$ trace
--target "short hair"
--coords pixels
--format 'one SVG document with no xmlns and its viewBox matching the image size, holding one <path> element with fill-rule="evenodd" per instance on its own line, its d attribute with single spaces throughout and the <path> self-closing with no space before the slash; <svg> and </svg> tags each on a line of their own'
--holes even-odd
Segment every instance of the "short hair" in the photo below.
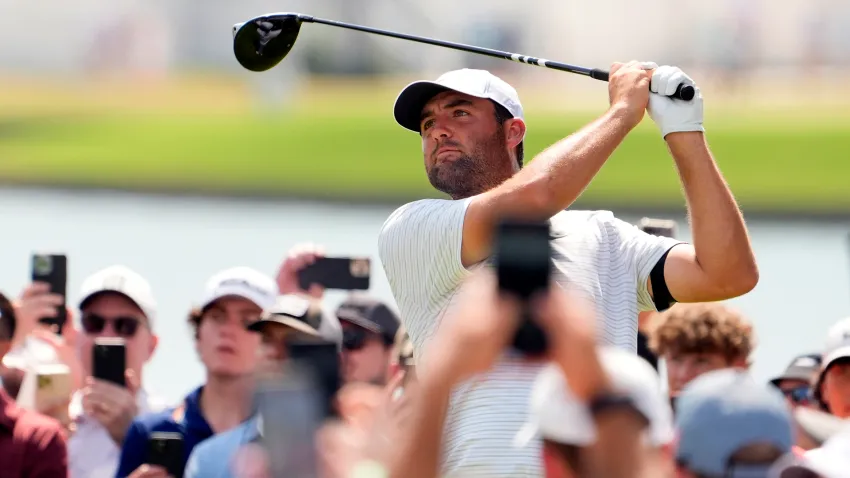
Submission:
<svg viewBox="0 0 850 478">
<path fill-rule="evenodd" d="M 503 126 L 506 121 L 515 117 L 503 106 L 493 100 L 489 100 L 493 103 L 495 111 L 495 118 L 499 126 Z M 521 141 L 515 148 L 516 158 L 519 168 L 522 169 L 524 161 L 524 141 Z"/>
<path fill-rule="evenodd" d="M 13 339 L 16 329 L 16 319 L 13 305 L 4 294 L 0 293 L 0 341 L 10 341 Z"/>
<path fill-rule="evenodd" d="M 708 354 L 720 354 L 728 361 L 749 358 L 755 344 L 752 326 L 741 314 L 718 303 L 697 303 L 691 304 L 679 303 L 656 316 L 649 326 L 649 345 L 651 350 L 659 356 L 703 353 Z"/>
<path fill-rule="evenodd" d="M 204 310 L 199 307 L 195 307 L 190 310 L 187 318 L 187 322 L 191 329 L 193 333 L 193 337 L 197 340 L 199 336 L 199 329 L 203 314 Z"/>
</svg>

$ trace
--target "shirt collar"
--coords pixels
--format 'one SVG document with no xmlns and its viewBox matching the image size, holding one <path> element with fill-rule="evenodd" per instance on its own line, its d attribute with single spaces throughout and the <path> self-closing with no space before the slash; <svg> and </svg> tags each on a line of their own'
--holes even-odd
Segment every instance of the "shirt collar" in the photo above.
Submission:
<svg viewBox="0 0 850 478">
<path fill-rule="evenodd" d="M 204 387 L 199 387 L 188 395 L 184 400 L 181 420 L 174 420 L 179 422 L 182 421 L 186 427 L 200 432 L 203 434 L 213 434 L 211 427 L 203 415 L 200 405 L 200 397 Z"/>
</svg>

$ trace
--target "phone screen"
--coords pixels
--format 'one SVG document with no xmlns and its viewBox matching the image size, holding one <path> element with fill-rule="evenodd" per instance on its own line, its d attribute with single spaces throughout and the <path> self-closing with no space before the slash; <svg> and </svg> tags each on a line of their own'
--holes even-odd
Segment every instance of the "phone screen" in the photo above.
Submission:
<svg viewBox="0 0 850 478">
<path fill-rule="evenodd" d="M 292 367 L 278 380 L 265 382 L 259 386 L 256 395 L 256 401 L 260 415 L 261 445 L 266 448 L 270 460 L 271 476 L 285 476 L 289 478 L 316 478 L 318 474 L 318 457 L 315 447 L 315 435 L 322 423 L 322 393 L 320 387 L 302 371 Z"/>
<path fill-rule="evenodd" d="M 153 432 L 149 438 L 147 464 L 163 467 L 168 472 L 170 477 L 179 478 L 183 477 L 184 465 L 184 448 L 183 437 L 179 433 L 167 432 Z"/>
<path fill-rule="evenodd" d="M 125 376 L 126 366 L 126 350 L 124 340 L 120 338 L 99 338 L 95 340 L 93 351 L 93 374 L 94 378 L 110 382 L 126 388 L 126 380 Z"/>
</svg>

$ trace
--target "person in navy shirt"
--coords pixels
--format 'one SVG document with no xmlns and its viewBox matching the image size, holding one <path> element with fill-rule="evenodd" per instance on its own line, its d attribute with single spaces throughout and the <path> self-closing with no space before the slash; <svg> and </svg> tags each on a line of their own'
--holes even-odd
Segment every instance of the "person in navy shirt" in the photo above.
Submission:
<svg viewBox="0 0 850 478">
<path fill-rule="evenodd" d="M 250 268 L 238 267 L 219 272 L 207 282 L 204 298 L 198 309 L 190 315 L 190 323 L 195 330 L 196 347 L 207 374 L 205 384 L 193 391 L 176 407 L 157 413 L 139 416 L 132 423 L 123 444 L 116 478 L 168 478 L 168 473 L 162 468 L 148 464 L 148 442 L 153 432 L 176 432 L 182 436 L 184 445 L 183 468 L 195 446 L 215 434 L 235 428 L 253 416 L 254 374 L 258 359 L 257 351 L 261 343 L 260 334 L 247 328 L 260 319 L 262 312 L 274 305 L 278 294 L 277 283 L 271 278 Z"/>
</svg>

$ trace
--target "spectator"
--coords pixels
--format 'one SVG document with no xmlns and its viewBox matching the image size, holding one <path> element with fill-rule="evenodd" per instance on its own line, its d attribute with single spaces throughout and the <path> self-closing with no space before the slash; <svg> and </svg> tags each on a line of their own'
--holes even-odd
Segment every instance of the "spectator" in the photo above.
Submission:
<svg viewBox="0 0 850 478">
<path fill-rule="evenodd" d="M 259 321 L 251 325 L 250 329 L 259 332 L 262 337 L 262 351 L 263 359 L 269 367 L 264 369 L 279 368 L 287 361 L 286 346 L 290 340 L 303 338 L 314 339 L 341 344 L 342 336 L 340 324 L 333 316 L 323 313 L 315 299 L 293 295 L 279 296 L 274 306 L 265 312 Z M 254 417 L 228 432 L 215 436 L 196 447 L 188 461 L 185 478 L 224 478 L 236 476 L 233 470 L 235 456 L 240 447 L 258 440 L 261 432 L 258 414 Z"/>
<path fill-rule="evenodd" d="M 649 334 L 650 346 L 655 354 L 665 360 L 669 396 L 674 399 L 686 385 L 697 377 L 710 371 L 726 368 L 748 368 L 750 355 L 755 346 L 752 326 L 742 316 L 733 310 L 719 303 L 703 303 L 699 304 L 677 304 L 658 316 L 650 327 Z"/>
<path fill-rule="evenodd" d="M 844 419 L 850 418 L 850 318 L 846 318 L 833 325 L 829 330 L 819 372 L 814 383 L 814 393 L 816 398 L 825 410 L 838 417 Z"/>
<path fill-rule="evenodd" d="M 806 407 L 798 407 L 794 409 L 794 417 L 796 428 L 796 446 L 801 450 L 805 451 L 821 447 L 827 441 L 833 436 L 840 432 L 844 428 L 850 426 L 850 421 L 843 420 L 825 412 Z"/>
<path fill-rule="evenodd" d="M 195 446 L 212 435 L 232 429 L 245 421 L 252 413 L 253 383 L 260 343 L 260 335 L 247 328 L 260 318 L 262 311 L 274 305 L 278 293 L 276 284 L 271 278 L 251 268 L 237 267 L 221 271 L 208 279 L 202 301 L 197 309 L 190 313 L 189 322 L 194 332 L 198 354 L 206 370 L 206 382 L 187 396 L 181 405 L 158 413 L 143 415 L 133 421 L 123 445 L 117 477 L 138 476 L 164 476 L 164 470 L 147 464 L 148 441 L 152 432 L 177 432 L 183 436 L 184 464 Z"/>
<path fill-rule="evenodd" d="M 518 445 L 523 446 L 537 435 L 543 439 L 543 456 L 547 478 L 557 478 L 579 476 L 591 476 L 592 468 L 590 448 L 595 444 L 597 433 L 593 418 L 587 406 L 574 396 L 561 371 L 556 366 L 549 366 L 540 373 L 531 392 L 531 417 L 527 426 L 517 437 Z M 603 368 L 610 380 L 612 389 L 628 398 L 627 404 L 649 425 L 645 432 L 647 438 L 643 458 L 642 469 L 650 476 L 649 471 L 672 471 L 673 418 L 671 409 L 663 395 L 659 376 L 645 360 L 624 350 L 612 347 L 601 347 L 599 354 Z"/>
<path fill-rule="evenodd" d="M 678 102 L 646 91 L 675 87 L 673 77 L 691 80 L 678 68 L 636 63 L 613 65 L 609 86 L 610 108 L 597 120 L 545 150 L 523 168 L 526 122 L 516 89 L 487 71 L 466 69 L 447 72 L 435 81 L 417 81 L 404 88 L 395 101 L 394 117 L 401 126 L 416 133 L 430 183 L 452 199 L 423 199 L 398 207 L 383 224 L 378 241 L 380 257 L 405 326 L 420 354 L 454 303 L 455 294 L 465 278 L 491 258 L 494 229 L 505 218 L 549 222 L 553 240 L 553 282 L 573 285 L 592 296 L 598 315 L 601 343 L 636 351 L 639 311 L 664 310 L 677 301 L 692 302 L 722 300 L 748 293 L 758 282 L 758 271 L 742 215 L 706 145 L 700 94 L 691 102 Z M 518 357 L 506 353 L 495 367 L 474 381 L 458 387 L 447 420 L 443 473 L 498 476 L 542 474 L 539 444 L 516 450 L 511 443 L 528 410 L 528 390 L 541 366 L 517 366 Z M 659 127 L 682 177 L 695 244 L 647 234 L 605 211 L 567 211 L 629 132 L 639 124 L 647 110 Z"/>
<path fill-rule="evenodd" d="M 792 407 L 803 406 L 816 406 L 811 386 L 817 376 L 820 366 L 821 358 L 819 354 L 806 354 L 797 357 L 789 364 L 781 375 L 771 380 L 770 383 L 782 392 Z"/>
<path fill-rule="evenodd" d="M 115 265 L 98 271 L 84 280 L 81 288 L 79 308 L 81 328 L 77 336 L 80 367 L 85 380 L 83 388 L 73 394 L 68 414 L 74 422 L 72 435 L 68 444 L 71 473 L 71 478 L 90 478 L 113 477 L 117 469 L 121 445 L 132 421 L 139 414 L 158 411 L 164 408 L 164 403 L 148 393 L 142 384 L 144 367 L 157 348 L 158 338 L 152 330 L 156 312 L 156 303 L 149 283 L 139 274 L 125 266 Z M 93 354 L 94 340 L 101 337 L 120 337 L 125 340 L 126 354 L 126 388 L 93 378 Z"/>
<path fill-rule="evenodd" d="M 791 452 L 793 444 L 793 424 L 790 411 L 782 395 L 775 388 L 755 382 L 746 370 L 722 369 L 708 372 L 689 383 L 682 392 L 677 404 L 676 424 L 678 435 L 676 458 L 679 476 L 685 478 L 710 477 L 769 477 L 769 471 Z"/>
<path fill-rule="evenodd" d="M 0 388 L 0 475 L 7 477 L 34 478 L 65 478 L 68 474 L 68 461 L 65 434 L 59 422 L 32 411 L 20 408 L 1 386 Z M 0 362 L 11 347 L 16 328 L 16 320 L 14 308 L 8 299 L 0 293 Z"/>
<path fill-rule="evenodd" d="M 850 427 L 846 423 L 844 428 L 827 440 L 822 447 L 806 452 L 803 457 L 791 466 L 781 471 L 780 478 L 844 478 L 849 475 L 850 465 Z"/>
<path fill-rule="evenodd" d="M 385 304 L 362 293 L 353 293 L 336 309 L 336 315 L 342 325 L 343 331 L 343 350 L 342 355 L 343 377 L 346 383 L 353 382 L 364 382 L 382 386 L 387 384 L 389 366 L 391 362 L 394 340 L 400 325 L 397 315 Z"/>
</svg>

